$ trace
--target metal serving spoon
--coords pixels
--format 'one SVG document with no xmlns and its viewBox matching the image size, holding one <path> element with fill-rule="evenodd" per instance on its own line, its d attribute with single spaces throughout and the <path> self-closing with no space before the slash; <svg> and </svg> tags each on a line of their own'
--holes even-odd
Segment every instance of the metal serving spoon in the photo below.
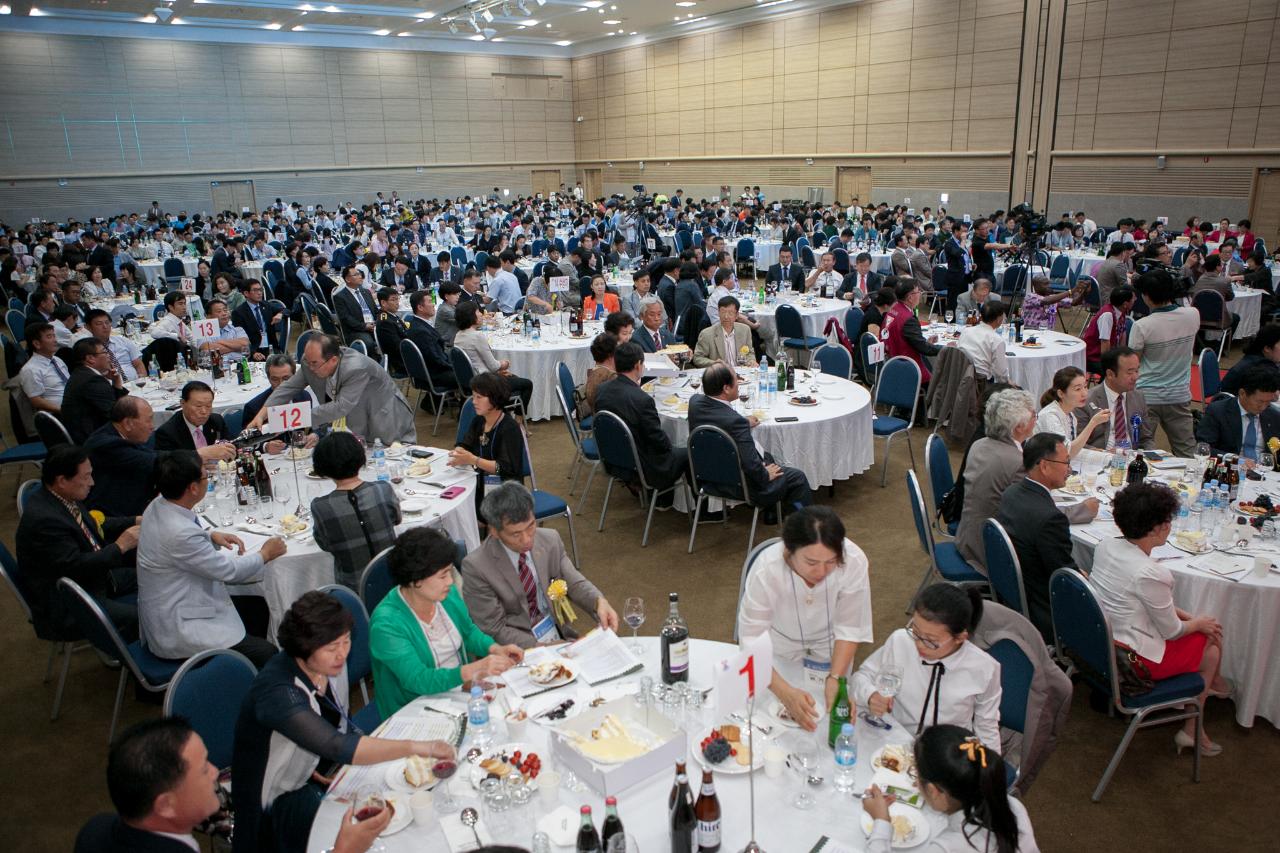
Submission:
<svg viewBox="0 0 1280 853">
<path fill-rule="evenodd" d="M 467 807 L 462 810 L 460 818 L 462 823 L 466 826 L 471 829 L 475 838 L 477 849 L 480 849 L 483 845 L 475 827 L 478 821 L 478 814 L 475 808 Z"/>
</svg>

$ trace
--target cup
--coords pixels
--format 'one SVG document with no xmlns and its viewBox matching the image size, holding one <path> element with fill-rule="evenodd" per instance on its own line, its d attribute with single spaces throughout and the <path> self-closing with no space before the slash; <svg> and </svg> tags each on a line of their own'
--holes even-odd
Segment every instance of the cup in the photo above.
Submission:
<svg viewBox="0 0 1280 853">
<path fill-rule="evenodd" d="M 552 810 L 559 805 L 559 792 L 561 777 L 560 773 L 554 770 L 545 769 L 540 772 L 537 780 L 539 796 L 544 807 L 548 810 Z"/>
<path fill-rule="evenodd" d="M 434 794 L 430 791 L 416 791 L 409 799 L 409 806 L 412 813 L 414 822 L 419 826 L 425 828 L 431 826 L 435 819 L 434 804 Z"/>
<path fill-rule="evenodd" d="M 1256 578 L 1266 578 L 1270 572 L 1271 560 L 1270 556 L 1255 556 L 1253 567 L 1253 576 Z"/>
<path fill-rule="evenodd" d="M 519 719 L 513 714 L 508 714 L 505 719 L 508 738 L 512 741 L 516 742 L 523 741 L 528 724 L 528 716 Z"/>
<path fill-rule="evenodd" d="M 786 754 L 785 750 L 775 745 L 769 745 L 764 752 L 764 768 L 766 777 L 772 779 L 779 779 L 783 774 L 785 766 Z"/>
</svg>

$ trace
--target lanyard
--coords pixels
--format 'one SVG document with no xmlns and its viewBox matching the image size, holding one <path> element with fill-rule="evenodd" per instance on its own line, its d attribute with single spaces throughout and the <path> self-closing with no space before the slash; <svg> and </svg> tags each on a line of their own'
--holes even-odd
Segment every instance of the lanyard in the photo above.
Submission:
<svg viewBox="0 0 1280 853">
<path fill-rule="evenodd" d="M 793 595 L 793 602 L 795 609 L 797 621 L 797 627 L 800 634 L 800 642 L 806 655 L 811 653 L 805 638 L 803 624 L 798 605 L 798 596 L 795 581 L 795 571 L 791 572 L 791 583 Z M 833 634 L 830 610 L 830 599 L 824 586 L 823 593 L 824 604 L 826 605 L 827 625 L 828 662 L 834 657 L 833 648 Z"/>
<path fill-rule="evenodd" d="M 328 697 L 327 693 L 322 692 L 313 689 L 312 693 L 317 699 L 339 714 L 341 720 L 345 722 L 349 730 L 363 736 L 366 733 L 358 726 L 354 722 L 344 710 L 341 706 Z"/>
<path fill-rule="evenodd" d="M 932 725 L 937 725 L 939 711 L 941 680 L 947 669 L 942 661 L 933 662 L 921 660 L 921 664 L 932 668 L 929 683 L 926 688 L 924 701 L 922 705 L 917 725 L 916 734 L 919 735 L 925 727 L 925 717 L 931 703 L 932 697 L 933 716 Z"/>
</svg>

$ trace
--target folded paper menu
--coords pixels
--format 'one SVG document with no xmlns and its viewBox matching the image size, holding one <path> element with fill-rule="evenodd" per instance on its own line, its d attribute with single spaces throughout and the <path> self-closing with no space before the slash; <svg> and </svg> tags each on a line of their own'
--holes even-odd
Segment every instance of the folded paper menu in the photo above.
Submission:
<svg viewBox="0 0 1280 853">
<path fill-rule="evenodd" d="M 1242 557 L 1219 552 L 1215 552 L 1193 560 L 1190 564 L 1193 568 L 1224 577 L 1230 578 L 1243 575 L 1251 569 L 1253 561 L 1251 557 Z"/>
<path fill-rule="evenodd" d="M 443 740 L 457 749 L 462 741 L 465 729 L 465 712 L 449 713 L 436 709 L 419 715 L 397 715 L 387 720 L 373 732 L 367 733 L 384 739 L 421 741 L 430 740 Z M 326 795 L 340 802 L 348 802 L 360 788 L 366 785 L 381 785 L 386 774 L 387 762 L 371 765 L 350 765 L 342 769 L 335 777 Z"/>
<path fill-rule="evenodd" d="M 595 628 L 562 651 L 562 656 L 576 664 L 582 677 L 593 686 L 643 670 L 644 664 L 631 651 L 612 629 Z"/>
</svg>

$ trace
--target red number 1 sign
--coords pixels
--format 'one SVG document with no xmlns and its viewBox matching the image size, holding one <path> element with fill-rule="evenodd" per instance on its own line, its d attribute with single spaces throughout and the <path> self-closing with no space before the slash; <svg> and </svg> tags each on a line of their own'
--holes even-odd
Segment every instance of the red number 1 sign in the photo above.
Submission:
<svg viewBox="0 0 1280 853">
<path fill-rule="evenodd" d="M 743 643 L 738 652 L 715 666 L 715 681 L 717 711 L 722 715 L 745 710 L 759 688 L 767 687 L 772 675 L 772 644 L 770 636 L 767 632 L 759 637 Z"/>
</svg>

